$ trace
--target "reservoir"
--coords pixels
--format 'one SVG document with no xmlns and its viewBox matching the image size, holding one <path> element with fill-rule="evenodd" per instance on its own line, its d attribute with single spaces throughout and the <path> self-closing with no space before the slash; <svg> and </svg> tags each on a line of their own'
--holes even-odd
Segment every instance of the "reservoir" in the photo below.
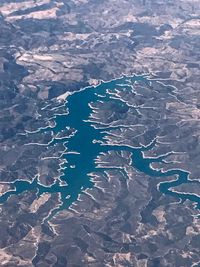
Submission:
<svg viewBox="0 0 200 267">
<path fill-rule="evenodd" d="M 46 131 L 51 130 L 56 134 L 69 127 L 75 129 L 75 134 L 68 139 L 64 139 L 54 140 L 54 142 L 64 142 L 68 151 L 62 157 L 66 160 L 61 177 L 53 184 L 49 186 L 44 186 L 38 182 L 37 177 L 31 182 L 20 180 L 10 183 L 13 189 L 4 193 L 0 198 L 0 203 L 4 203 L 12 195 L 17 195 L 23 192 L 37 189 L 38 193 L 38 197 L 46 192 L 51 193 L 60 193 L 61 204 L 57 208 L 53 210 L 49 219 L 61 210 L 66 209 L 72 204 L 85 189 L 94 187 L 94 185 L 89 174 L 97 170 L 95 160 L 100 153 L 115 150 L 121 151 L 125 150 L 131 152 L 132 162 L 133 167 L 139 171 L 147 175 L 152 179 L 156 179 L 156 177 L 163 178 L 163 182 L 159 184 L 159 189 L 163 194 L 172 196 L 182 201 L 189 200 L 195 203 L 197 209 L 200 209 L 200 198 L 194 194 L 178 193 L 169 189 L 173 187 L 185 183 L 190 183 L 188 172 L 180 169 L 174 169 L 163 172 L 159 170 L 151 168 L 151 163 L 156 161 L 161 163 L 162 156 L 154 158 L 144 158 L 143 151 L 152 149 L 155 144 L 156 140 L 152 140 L 150 144 L 145 147 L 143 146 L 136 148 L 124 145 L 110 145 L 106 144 L 104 137 L 108 135 L 109 127 L 106 133 L 104 127 L 94 127 L 95 123 L 91 122 L 89 117 L 92 112 L 91 103 L 99 101 L 114 101 L 117 108 L 128 110 L 127 104 L 119 99 L 113 99 L 109 92 L 113 90 L 132 90 L 135 82 L 140 81 L 147 87 L 149 83 L 148 77 L 144 75 L 138 76 L 135 75 L 131 76 L 125 76 L 106 82 L 103 81 L 96 86 L 87 87 L 68 96 L 66 104 L 66 109 L 69 113 L 65 115 L 57 115 L 55 119 L 57 125 L 52 129 L 46 129 Z M 164 181 L 167 176 L 174 176 L 174 181 Z M 103 171 L 103 169 L 98 169 L 98 171 Z"/>
</svg>

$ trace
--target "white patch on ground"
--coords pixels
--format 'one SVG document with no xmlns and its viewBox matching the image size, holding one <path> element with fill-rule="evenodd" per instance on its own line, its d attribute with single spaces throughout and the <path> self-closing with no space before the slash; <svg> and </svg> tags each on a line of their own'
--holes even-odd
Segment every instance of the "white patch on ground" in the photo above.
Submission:
<svg viewBox="0 0 200 267">
<path fill-rule="evenodd" d="M 61 101 L 65 101 L 70 94 L 71 96 L 71 92 L 67 92 L 63 94 L 62 94 L 57 97 L 57 100 Z"/>
<path fill-rule="evenodd" d="M 30 211 L 33 213 L 37 212 L 40 207 L 49 200 L 49 199 L 51 195 L 52 194 L 46 193 L 44 194 L 43 194 L 37 199 L 33 201 L 30 207 Z"/>
</svg>

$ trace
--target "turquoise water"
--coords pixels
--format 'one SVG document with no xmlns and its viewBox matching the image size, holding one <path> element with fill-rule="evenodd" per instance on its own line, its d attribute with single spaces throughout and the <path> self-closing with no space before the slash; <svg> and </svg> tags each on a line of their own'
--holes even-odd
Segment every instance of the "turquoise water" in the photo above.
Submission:
<svg viewBox="0 0 200 267">
<path fill-rule="evenodd" d="M 134 148 L 126 146 L 118 146 L 102 145 L 101 142 L 93 142 L 94 140 L 103 141 L 103 139 L 108 133 L 104 133 L 103 129 L 96 129 L 91 122 L 87 121 L 92 111 L 88 104 L 97 101 L 109 101 L 111 96 L 106 90 L 132 90 L 132 86 L 135 81 L 142 81 L 147 87 L 149 84 L 148 78 L 143 75 L 139 76 L 134 75 L 130 77 L 125 76 L 118 79 L 107 82 L 101 82 L 97 87 L 91 86 L 84 89 L 71 95 L 67 98 L 66 108 L 70 112 L 66 115 L 56 116 L 56 126 L 52 129 L 47 129 L 44 131 L 53 130 L 56 134 L 68 127 L 76 129 L 75 135 L 68 139 L 66 145 L 68 153 L 64 154 L 62 158 L 66 158 L 67 162 L 64 167 L 62 177 L 51 186 L 45 186 L 40 184 L 36 178 L 31 182 L 17 180 L 17 181 L 11 184 L 14 189 L 3 194 L 0 198 L 0 203 L 4 203 L 12 194 L 17 195 L 25 191 L 37 189 L 39 197 L 43 192 L 56 193 L 60 193 L 61 201 L 60 206 L 53 210 L 48 220 L 59 211 L 67 208 L 76 200 L 83 190 L 94 186 L 88 174 L 97 170 L 96 168 L 95 161 L 100 152 L 105 152 L 109 150 L 126 150 L 132 152 L 132 163 L 134 168 L 150 176 L 154 179 L 157 177 L 163 177 L 163 184 L 161 182 L 158 189 L 164 194 L 172 196 L 183 201 L 188 199 L 196 204 L 196 208 L 200 209 L 200 199 L 197 195 L 180 193 L 170 191 L 170 188 L 185 183 L 190 183 L 188 172 L 182 170 L 176 169 L 163 172 L 159 170 L 155 170 L 150 167 L 152 162 L 163 162 L 163 156 L 155 158 L 144 158 L 142 152 L 153 148 L 157 140 L 153 140 L 148 146 L 139 148 Z M 119 99 L 113 100 L 118 108 L 128 110 L 129 108 L 126 104 Z M 168 182 L 164 180 L 168 176 L 175 176 L 176 180 Z M 53 144 L 56 142 L 66 142 L 66 139 L 54 140 Z M 99 169 L 98 171 L 104 171 Z"/>
</svg>

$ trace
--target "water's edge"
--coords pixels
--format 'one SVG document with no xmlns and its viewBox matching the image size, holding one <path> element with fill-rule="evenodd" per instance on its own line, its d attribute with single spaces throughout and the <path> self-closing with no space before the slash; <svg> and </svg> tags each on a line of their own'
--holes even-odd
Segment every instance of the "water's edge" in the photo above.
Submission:
<svg viewBox="0 0 200 267">
<path fill-rule="evenodd" d="M 92 110 L 89 104 L 100 100 L 109 101 L 111 96 L 107 90 L 129 90 L 133 91 L 133 86 L 134 82 L 141 81 L 148 85 L 149 81 L 147 76 L 143 75 L 139 76 L 134 75 L 132 76 L 124 76 L 117 79 L 106 82 L 101 82 L 100 85 L 87 87 L 80 91 L 72 94 L 67 99 L 66 107 L 70 112 L 66 115 L 55 117 L 56 124 L 55 128 L 45 129 L 45 131 L 53 130 L 55 134 L 60 132 L 68 127 L 73 128 L 77 131 L 72 137 L 68 139 L 67 147 L 67 151 L 79 153 L 66 153 L 62 156 L 68 161 L 62 166 L 63 174 L 52 186 L 45 186 L 39 183 L 37 177 L 31 182 L 19 180 L 9 184 L 15 189 L 5 192 L 0 198 L 0 203 L 4 203 L 12 195 L 17 195 L 23 192 L 37 189 L 38 193 L 38 197 L 44 193 L 60 193 L 61 204 L 55 209 L 51 213 L 48 217 L 48 219 L 52 218 L 58 211 L 68 208 L 86 188 L 92 188 L 94 184 L 88 174 L 97 171 L 95 161 L 96 157 L 102 152 L 106 152 L 110 150 L 124 150 L 132 152 L 132 166 L 147 175 L 153 178 L 158 177 L 176 176 L 173 181 L 164 181 L 159 184 L 159 190 L 164 194 L 172 196 L 182 201 L 189 200 L 195 203 L 197 209 L 200 209 L 200 197 L 194 194 L 180 193 L 170 190 L 173 187 L 186 183 L 192 182 L 189 178 L 189 172 L 178 169 L 169 170 L 165 172 L 151 168 L 151 162 L 162 162 L 163 156 L 152 158 L 144 158 L 143 151 L 152 149 L 156 143 L 156 139 L 151 142 L 147 147 L 143 146 L 136 148 L 124 145 L 120 146 L 107 144 L 103 138 L 108 134 L 109 127 L 105 133 L 102 129 L 94 128 L 94 124 L 88 120 Z M 120 108 L 127 108 L 126 103 L 117 98 L 115 101 Z M 60 138 L 56 142 L 66 143 L 66 138 Z M 99 142 L 94 142 L 95 139 Z"/>
</svg>

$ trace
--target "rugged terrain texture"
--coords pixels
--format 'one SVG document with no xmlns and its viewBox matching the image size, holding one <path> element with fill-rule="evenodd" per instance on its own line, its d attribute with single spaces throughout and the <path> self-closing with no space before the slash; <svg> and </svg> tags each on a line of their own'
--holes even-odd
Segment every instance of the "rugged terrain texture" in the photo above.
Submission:
<svg viewBox="0 0 200 267">
<path fill-rule="evenodd" d="M 54 116 L 67 112 L 63 104 L 66 92 L 76 91 L 88 85 L 97 83 L 100 79 L 109 80 L 124 74 L 128 75 L 132 73 L 150 73 L 152 78 L 164 79 L 159 82 L 152 81 L 151 88 L 138 86 L 138 95 L 123 93 L 119 96 L 130 106 L 130 110 L 122 114 L 117 109 L 109 122 L 108 118 L 113 112 L 111 103 L 101 103 L 95 120 L 113 125 L 129 125 L 129 129 L 113 130 L 113 136 L 109 135 L 107 142 L 124 143 L 136 146 L 147 144 L 157 136 L 157 146 L 151 150 L 143 153 L 148 157 L 156 156 L 173 151 L 176 152 L 164 160 L 169 164 L 154 163 L 152 167 L 165 169 L 180 168 L 191 172 L 190 179 L 199 180 L 200 164 L 198 156 L 200 152 L 199 137 L 200 102 L 199 79 L 200 57 L 200 10 L 199 1 L 191 0 L 174 1 L 166 0 L 100 1 L 96 0 L 52 1 L 47 0 L 35 1 L 24 1 L 0 0 L 0 99 L 1 111 L 0 190 L 1 194 L 10 189 L 11 183 L 19 179 L 32 181 L 37 174 L 41 183 L 45 185 L 51 184 L 60 176 L 60 166 L 65 148 L 62 143 L 55 146 L 47 146 L 54 137 L 52 132 L 37 133 L 38 128 L 54 125 Z M 161 195 L 156 187 L 163 180 L 160 178 L 153 179 L 135 170 L 126 162 L 127 156 L 122 152 L 109 152 L 98 160 L 110 167 L 117 162 L 122 169 L 96 172 L 93 177 L 96 187 L 83 193 L 70 209 L 62 211 L 50 221 L 51 229 L 46 225 L 41 226 L 44 219 L 59 203 L 59 195 L 46 193 L 37 200 L 37 192 L 33 191 L 10 197 L 8 201 L 1 205 L 0 226 L 0 266 L 39 267 L 117 266 L 150 267 L 198 267 L 200 263 L 199 251 L 200 235 L 199 219 L 194 217 L 198 212 L 189 201 L 179 204 L 176 199 Z M 200 195 L 197 185 L 180 185 L 173 190 Z M 128 173 L 129 179 L 125 179 L 123 169 Z M 70 136 L 72 129 L 63 133 Z"/>
</svg>

